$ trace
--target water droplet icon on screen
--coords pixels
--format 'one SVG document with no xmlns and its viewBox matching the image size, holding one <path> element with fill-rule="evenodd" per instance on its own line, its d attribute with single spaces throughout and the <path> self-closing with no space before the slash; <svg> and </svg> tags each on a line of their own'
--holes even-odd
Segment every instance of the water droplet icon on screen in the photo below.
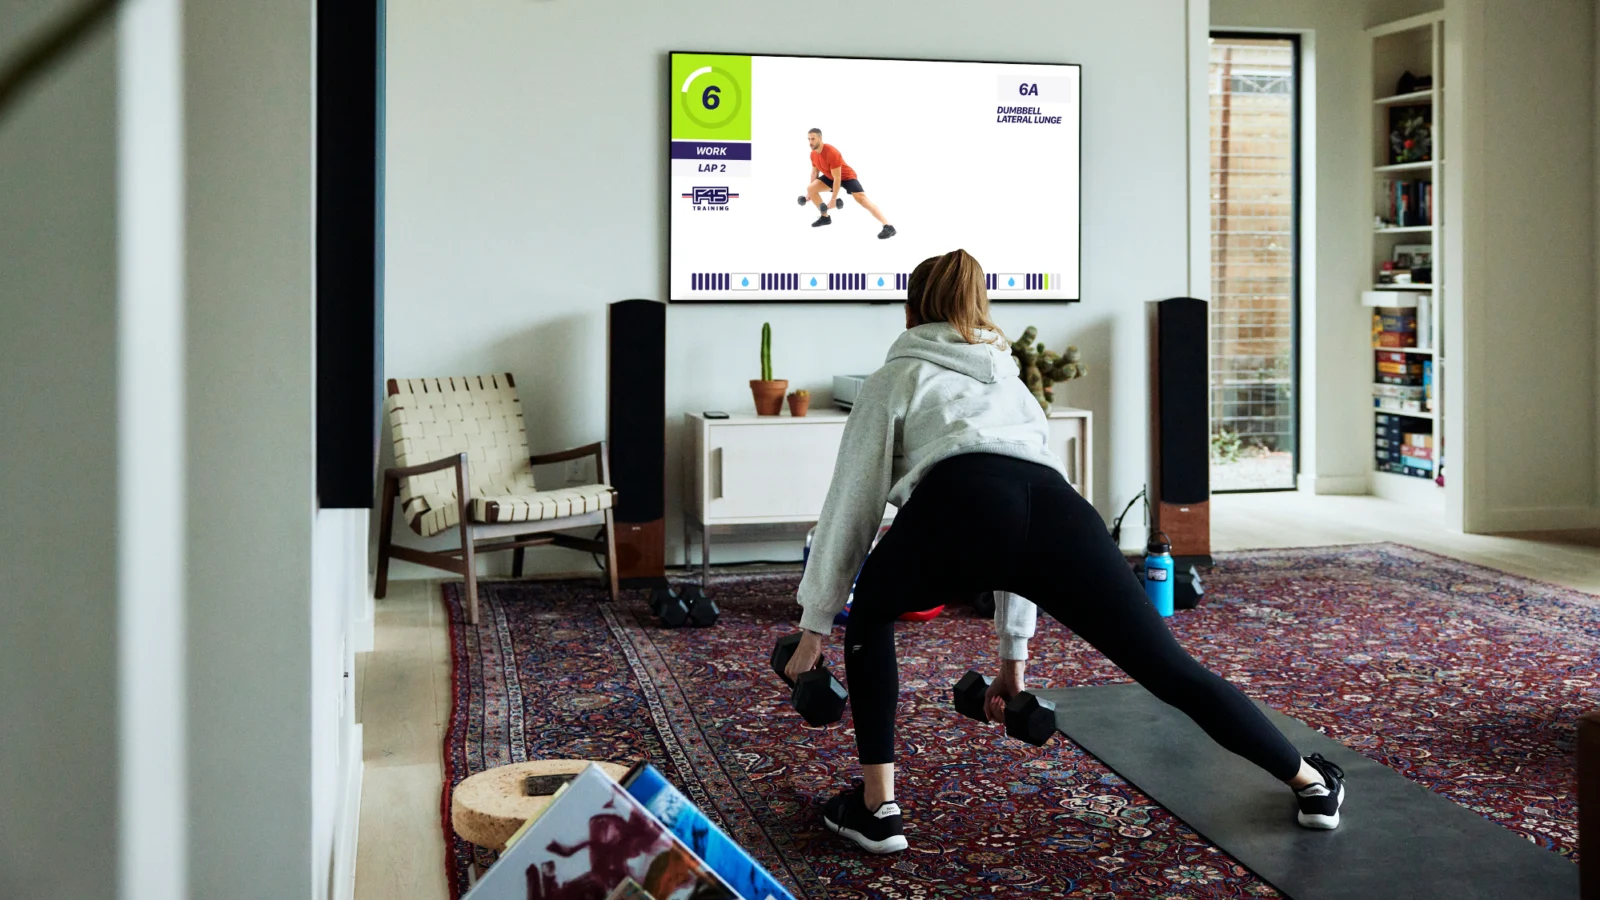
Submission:
<svg viewBox="0 0 1600 900">
<path fill-rule="evenodd" d="M 885 281 L 881 276 L 877 280 L 877 285 L 882 288 L 885 284 Z"/>
<path fill-rule="evenodd" d="M 741 278 L 741 286 L 748 287 L 750 283 L 748 277 Z"/>
<path fill-rule="evenodd" d="M 1007 287 L 1014 287 L 1015 283 L 1015 278 L 1008 278 Z"/>
<path fill-rule="evenodd" d="M 810 280 L 810 286 L 815 287 L 817 286 L 818 282 L 816 278 L 812 277 Z"/>
</svg>

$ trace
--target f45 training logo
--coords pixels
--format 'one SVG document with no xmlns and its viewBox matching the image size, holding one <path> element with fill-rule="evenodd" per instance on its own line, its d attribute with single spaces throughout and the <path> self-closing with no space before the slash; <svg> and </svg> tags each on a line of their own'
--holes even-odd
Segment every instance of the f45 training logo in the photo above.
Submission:
<svg viewBox="0 0 1600 900">
<path fill-rule="evenodd" d="M 740 197 L 738 193 L 732 192 L 726 186 L 695 186 L 691 191 L 681 194 L 682 199 L 689 199 L 695 211 L 728 211 L 730 200 Z"/>
</svg>

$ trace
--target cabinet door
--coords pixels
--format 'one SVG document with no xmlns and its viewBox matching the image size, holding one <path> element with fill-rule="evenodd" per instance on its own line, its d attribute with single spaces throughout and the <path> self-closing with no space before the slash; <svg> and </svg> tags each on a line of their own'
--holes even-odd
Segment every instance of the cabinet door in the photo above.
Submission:
<svg viewBox="0 0 1600 900">
<path fill-rule="evenodd" d="M 844 426 L 843 422 L 822 424 L 742 425 L 710 428 L 707 518 L 714 519 L 802 520 L 819 516 L 828 489 Z"/>
<path fill-rule="evenodd" d="M 1065 465 L 1068 481 L 1079 494 L 1089 500 L 1089 486 L 1087 482 L 1087 453 L 1085 419 L 1078 417 L 1053 417 L 1048 420 L 1050 452 L 1062 460 Z"/>
</svg>

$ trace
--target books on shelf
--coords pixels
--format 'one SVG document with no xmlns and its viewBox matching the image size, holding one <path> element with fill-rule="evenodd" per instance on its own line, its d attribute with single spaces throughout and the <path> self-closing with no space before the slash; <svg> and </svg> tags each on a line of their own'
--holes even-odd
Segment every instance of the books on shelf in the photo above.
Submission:
<svg viewBox="0 0 1600 900">
<path fill-rule="evenodd" d="M 1377 351 L 1378 359 L 1375 365 L 1375 382 L 1384 385 L 1407 386 L 1420 386 L 1424 385 L 1425 368 L 1422 360 L 1414 357 L 1398 361 L 1384 358 L 1393 351 Z M 1402 353 L 1395 353 L 1392 355 L 1409 356 Z"/>
<path fill-rule="evenodd" d="M 1432 295 L 1427 293 L 1421 293 L 1416 296 L 1416 328 L 1417 338 L 1416 347 L 1420 349 L 1430 349 L 1432 345 L 1432 321 L 1431 317 Z"/>
<path fill-rule="evenodd" d="M 571 897 L 634 898 L 641 900 L 740 900 L 739 895 L 663 823 L 597 765 L 590 765 L 559 791 L 549 805 L 517 833 L 495 863 L 462 900 L 528 900 Z"/>
<path fill-rule="evenodd" d="M 1392 180 L 1385 184 L 1385 207 L 1380 219 L 1388 226 L 1408 228 L 1434 225 L 1433 214 L 1434 205 L 1433 182 L 1425 180 Z"/>
<path fill-rule="evenodd" d="M 745 900 L 795 900 L 792 894 L 666 779 L 649 762 L 640 762 L 622 778 L 622 785 L 675 835 L 702 859 Z"/>
<path fill-rule="evenodd" d="M 1380 348 L 1417 347 L 1417 315 L 1412 311 L 1393 310 L 1389 311 L 1374 311 L 1372 318 L 1372 328 L 1373 346 Z"/>
<path fill-rule="evenodd" d="M 1419 426 L 1426 424 L 1414 419 L 1381 413 L 1375 416 L 1374 458 L 1375 468 L 1381 471 L 1410 476 L 1431 478 L 1435 476 L 1434 458 L 1435 454 L 1434 437 L 1430 431 L 1422 431 Z"/>
<path fill-rule="evenodd" d="M 1421 384 L 1413 385 L 1374 383 L 1373 388 L 1374 406 L 1380 409 L 1406 412 L 1423 413 L 1424 388 Z"/>
</svg>

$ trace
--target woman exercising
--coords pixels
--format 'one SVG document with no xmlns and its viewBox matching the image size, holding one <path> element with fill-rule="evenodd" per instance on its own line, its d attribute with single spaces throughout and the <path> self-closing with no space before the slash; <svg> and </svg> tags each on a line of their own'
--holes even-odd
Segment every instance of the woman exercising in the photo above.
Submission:
<svg viewBox="0 0 1600 900">
<path fill-rule="evenodd" d="M 823 806 L 826 827 L 876 854 L 907 849 L 894 789 L 894 722 L 899 688 L 893 623 L 900 614 L 995 590 L 1000 672 L 984 698 L 989 720 L 1003 722 L 1005 701 L 1023 689 L 1027 642 L 1034 632 L 1037 603 L 1162 701 L 1184 712 L 1218 743 L 1291 786 L 1299 801 L 1298 823 L 1308 828 L 1335 829 L 1343 796 L 1343 772 L 1317 754 L 1304 759 L 1245 695 L 1191 658 L 1168 631 L 1096 510 L 1066 483 L 1061 463 L 1047 450 L 1047 421 L 1018 375 L 1005 339 L 990 318 L 983 270 L 971 255 L 958 250 L 922 262 L 908 278 L 907 327 L 853 404 L 799 594 L 803 638 L 786 671 L 791 679 L 816 666 L 836 613 L 843 607 L 859 567 L 843 655 L 864 782 L 833 797 Z M 886 501 L 900 507 L 893 526 L 868 556 Z"/>
</svg>

